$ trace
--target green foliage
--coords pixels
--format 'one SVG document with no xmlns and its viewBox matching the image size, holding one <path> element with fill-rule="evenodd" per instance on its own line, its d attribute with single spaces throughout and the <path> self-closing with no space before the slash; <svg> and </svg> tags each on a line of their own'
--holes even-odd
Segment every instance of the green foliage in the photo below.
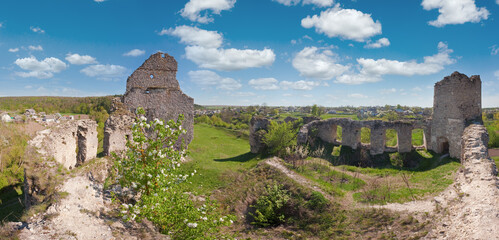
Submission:
<svg viewBox="0 0 499 240">
<path fill-rule="evenodd" d="M 395 129 L 388 129 L 387 128 L 385 137 L 386 139 L 386 146 L 391 147 L 393 147 L 397 145 L 397 133 Z"/>
<path fill-rule="evenodd" d="M 254 205 L 251 206 L 255 208 L 255 212 L 250 214 L 254 219 L 252 224 L 263 227 L 274 226 L 285 222 L 284 208 L 290 199 L 290 195 L 287 190 L 283 189 L 283 185 L 278 184 L 274 184 L 265 186 L 264 194 L 259 197 Z"/>
<path fill-rule="evenodd" d="M 412 145 L 417 146 L 419 146 L 423 145 L 424 141 L 423 139 L 424 135 L 423 129 L 414 129 L 412 132 Z"/>
<path fill-rule="evenodd" d="M 81 98 L 75 97 L 4 97 L 0 98 L 0 109 L 10 111 L 17 111 L 23 114 L 26 109 L 34 108 L 38 112 L 45 112 L 48 114 L 58 112 L 63 113 L 89 114 L 93 111 L 98 111 L 102 108 L 109 112 L 113 96 L 106 96 L 104 97 L 85 97 Z"/>
<path fill-rule="evenodd" d="M 264 136 L 263 142 L 267 145 L 270 154 L 276 156 L 281 156 L 285 154 L 286 148 L 296 145 L 296 132 L 293 127 L 293 123 L 291 122 L 287 123 L 283 123 L 271 122 L 267 132 Z"/>
<path fill-rule="evenodd" d="M 315 191 L 311 193 L 311 195 L 310 199 L 307 203 L 308 207 L 314 210 L 322 210 L 326 208 L 328 203 L 328 201 L 320 192 L 316 191 Z"/>
<path fill-rule="evenodd" d="M 316 105 L 318 104 L 314 104 L 311 109 L 311 114 L 314 116 L 320 117 L 323 112 L 323 109 L 320 107 Z"/>
<path fill-rule="evenodd" d="M 161 120 L 156 119 L 152 122 L 146 122 L 144 109 L 139 108 L 137 112 L 139 116 L 132 127 L 133 141 L 126 142 L 128 149 L 124 157 L 115 157 L 115 165 L 120 186 L 131 189 L 136 198 L 135 200 L 115 197 L 115 201 L 121 203 L 121 213 L 124 220 L 135 220 L 139 221 L 145 218 L 156 224 L 162 232 L 168 234 L 174 239 L 213 239 L 222 237 L 219 227 L 231 225 L 233 216 L 223 216 L 218 210 L 218 204 L 209 200 L 205 201 L 204 204 L 194 202 L 184 190 L 187 179 L 196 173 L 195 169 L 192 173 L 185 174 L 180 170 L 181 158 L 187 156 L 183 144 L 178 143 L 180 134 L 185 133 L 181 125 L 184 115 L 180 115 L 176 122 L 172 120 L 165 123 Z"/>
<path fill-rule="evenodd" d="M 364 143 L 370 143 L 371 134 L 371 130 L 372 129 L 363 127 L 362 129 L 361 127 L 361 142 Z"/>
</svg>

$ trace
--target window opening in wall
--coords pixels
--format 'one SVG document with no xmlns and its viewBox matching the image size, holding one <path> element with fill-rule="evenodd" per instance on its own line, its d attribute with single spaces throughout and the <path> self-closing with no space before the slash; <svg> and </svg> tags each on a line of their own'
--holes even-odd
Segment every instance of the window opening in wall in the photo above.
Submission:
<svg viewBox="0 0 499 240">
<path fill-rule="evenodd" d="M 145 92 L 146 94 L 150 94 L 150 90 L 148 88 Z"/>
<path fill-rule="evenodd" d="M 415 146 L 423 146 L 424 144 L 424 133 L 423 129 L 413 129 L 412 132 L 412 145 Z"/>
<path fill-rule="evenodd" d="M 398 142 L 397 135 L 397 131 L 394 129 L 388 129 L 386 130 L 385 139 L 385 143 L 386 147 L 396 147 L 397 145 L 397 140 Z"/>
<path fill-rule="evenodd" d="M 150 77 L 152 80 L 154 77 L 154 75 L 151 74 Z"/>
<path fill-rule="evenodd" d="M 445 154 L 449 153 L 449 143 L 448 139 L 444 137 L 440 137 L 439 139 L 438 137 L 438 144 L 439 142 L 438 149 L 439 147 L 438 152 L 440 152 L 441 154 Z"/>
<path fill-rule="evenodd" d="M 340 143 L 342 142 L 342 127 L 338 125 L 337 127 L 336 136 L 336 141 Z"/>
<path fill-rule="evenodd" d="M 365 144 L 369 144 L 371 140 L 371 129 L 366 127 L 362 127 L 361 130 L 361 143 Z"/>
</svg>

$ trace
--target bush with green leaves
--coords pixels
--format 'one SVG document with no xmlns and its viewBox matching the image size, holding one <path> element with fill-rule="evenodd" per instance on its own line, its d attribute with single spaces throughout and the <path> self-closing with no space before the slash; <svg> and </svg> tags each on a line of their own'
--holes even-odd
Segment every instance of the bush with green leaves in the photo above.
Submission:
<svg viewBox="0 0 499 240">
<path fill-rule="evenodd" d="M 115 156 L 115 166 L 119 183 L 123 188 L 131 190 L 132 197 L 126 198 L 116 194 L 114 199 L 121 205 L 121 215 L 125 221 L 148 219 L 157 225 L 162 232 L 169 235 L 174 239 L 214 239 L 223 237 L 219 227 L 229 225 L 234 221 L 234 216 L 225 216 L 218 210 L 219 205 L 215 202 L 208 199 L 203 203 L 193 201 L 191 193 L 187 193 L 184 189 L 189 177 L 194 175 L 196 171 L 189 173 L 185 173 L 180 169 L 182 162 L 181 158 L 186 156 L 186 151 L 179 137 L 186 132 L 182 127 L 183 115 L 179 116 L 177 121 L 170 120 L 166 123 L 158 119 L 148 122 L 144 116 L 145 112 L 141 107 L 137 111 L 138 117 L 132 127 L 133 138 L 127 142 L 127 152 L 121 157 Z"/>
<path fill-rule="evenodd" d="M 319 192 L 317 191 L 313 191 L 315 192 L 312 192 L 310 199 L 307 203 L 307 205 L 310 209 L 317 210 L 322 210 L 326 208 L 328 204 L 328 200 Z"/>
<path fill-rule="evenodd" d="M 286 153 L 286 149 L 296 145 L 296 137 L 297 133 L 293 126 L 294 126 L 292 122 L 287 123 L 283 122 L 284 123 L 279 123 L 272 121 L 269 126 L 267 134 L 264 135 L 263 141 L 266 145 L 270 154 L 276 156 L 282 156 Z"/>
<path fill-rule="evenodd" d="M 290 195 L 287 190 L 283 189 L 283 185 L 279 184 L 270 184 L 265 187 L 264 194 L 259 197 L 254 205 L 251 206 L 255 208 L 255 212 L 250 214 L 254 219 L 252 224 L 263 227 L 272 226 L 278 225 L 285 222 L 285 218 L 284 209 L 286 205 L 290 198 Z"/>
</svg>

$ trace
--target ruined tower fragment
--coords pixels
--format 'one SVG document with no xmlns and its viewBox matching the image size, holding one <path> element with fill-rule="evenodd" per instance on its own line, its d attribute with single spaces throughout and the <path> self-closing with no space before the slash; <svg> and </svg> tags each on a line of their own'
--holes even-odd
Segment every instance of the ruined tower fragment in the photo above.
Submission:
<svg viewBox="0 0 499 240">
<path fill-rule="evenodd" d="M 182 126 L 187 132 L 181 136 L 187 145 L 190 143 L 193 137 L 193 128 L 194 100 L 182 92 L 176 78 L 177 66 L 176 60 L 172 56 L 159 52 L 152 55 L 137 69 L 131 75 L 127 80 L 126 92 L 121 100 L 124 109 L 133 114 L 139 106 L 146 110 L 146 117 L 150 121 L 156 118 L 166 121 L 172 119 L 176 121 L 180 113 L 184 115 L 184 120 Z M 107 156 L 111 152 L 124 150 L 127 136 L 131 134 L 125 130 L 128 126 L 121 126 L 130 124 L 131 118 L 127 117 L 121 117 L 128 114 L 115 114 L 106 122 L 104 146 Z"/>
<path fill-rule="evenodd" d="M 458 72 L 455 72 L 435 84 L 434 91 L 434 102 L 431 129 L 431 138 L 430 149 L 438 153 L 449 153 L 451 157 L 460 158 L 461 154 L 461 144 L 463 132 L 467 124 L 473 121 L 481 121 L 481 82 L 480 77 L 476 75 L 469 78 L 465 75 Z"/>
</svg>

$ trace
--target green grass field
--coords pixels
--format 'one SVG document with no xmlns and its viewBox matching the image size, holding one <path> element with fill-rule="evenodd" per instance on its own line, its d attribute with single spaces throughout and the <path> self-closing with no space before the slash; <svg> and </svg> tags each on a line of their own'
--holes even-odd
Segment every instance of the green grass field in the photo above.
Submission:
<svg viewBox="0 0 499 240">
<path fill-rule="evenodd" d="M 248 138 L 240 134 L 235 131 L 231 131 L 226 129 L 213 127 L 205 124 L 196 124 L 194 127 L 194 138 L 189 147 L 190 153 L 188 159 L 191 159 L 183 167 L 187 172 L 191 172 L 195 169 L 199 172 L 190 179 L 192 190 L 201 194 L 205 194 L 222 187 L 229 183 L 225 182 L 219 177 L 227 171 L 244 171 L 254 167 L 258 161 L 257 155 L 251 153 Z"/>
</svg>

